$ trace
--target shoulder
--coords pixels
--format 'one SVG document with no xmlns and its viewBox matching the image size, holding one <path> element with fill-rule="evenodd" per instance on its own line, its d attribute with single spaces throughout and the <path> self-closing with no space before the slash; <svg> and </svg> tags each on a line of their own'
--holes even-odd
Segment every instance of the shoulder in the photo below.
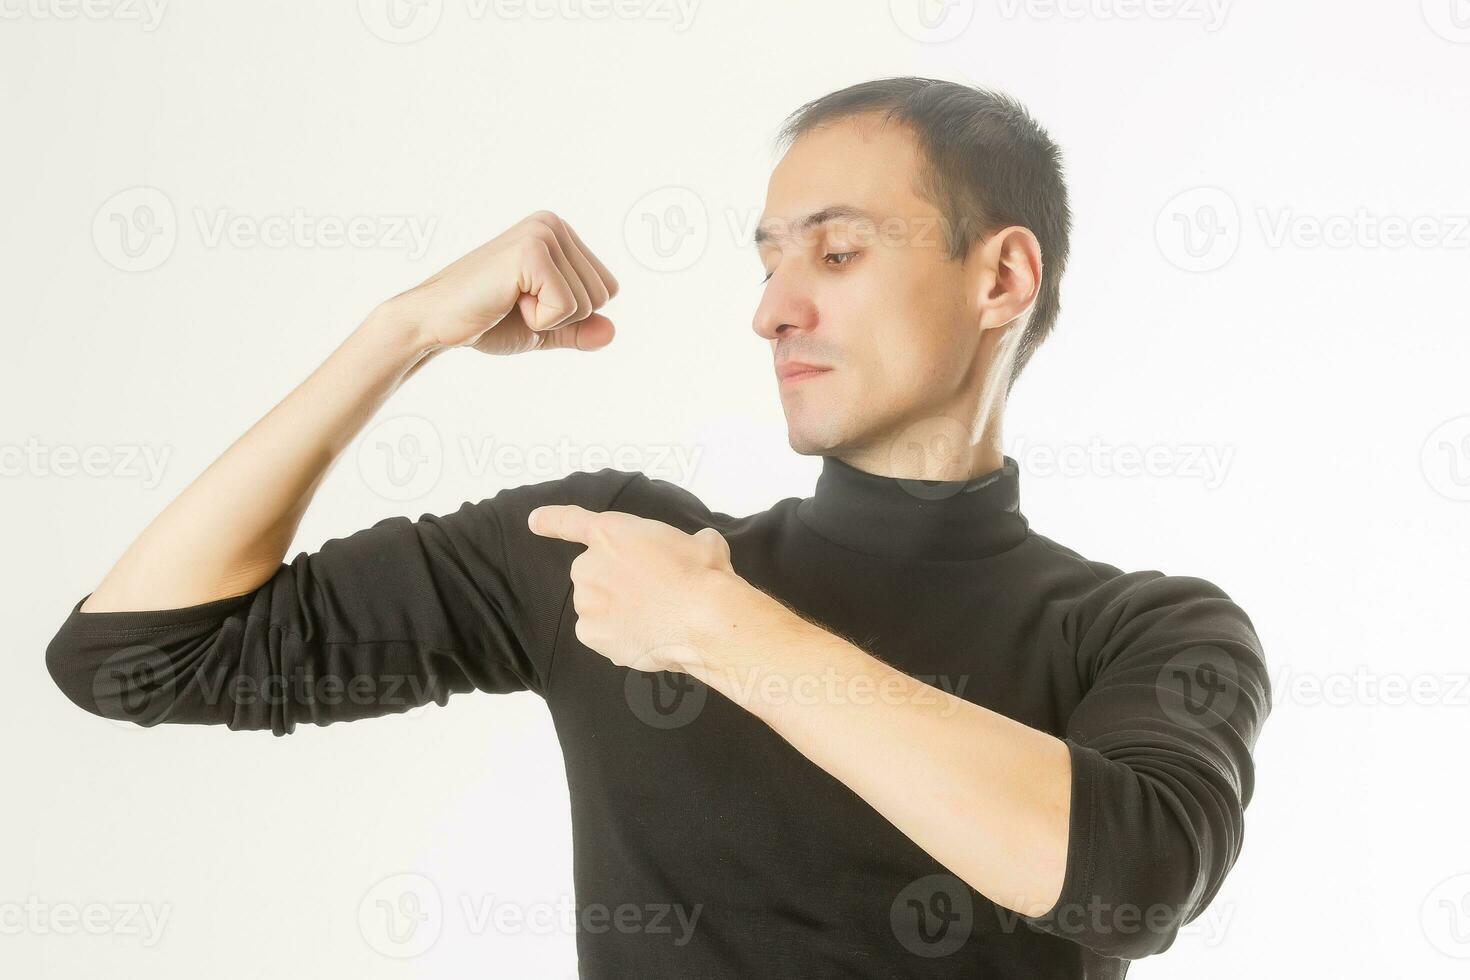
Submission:
<svg viewBox="0 0 1470 980">
<path fill-rule="evenodd" d="M 606 509 L 622 492 L 630 482 L 642 474 L 609 468 L 596 471 L 575 471 L 560 477 L 502 489 L 490 496 L 475 502 L 466 502 L 465 507 L 493 513 L 504 524 L 514 519 L 524 520 L 535 507 L 553 504 L 572 504 L 599 511 Z"/>
<path fill-rule="evenodd" d="M 607 467 L 596 471 L 576 471 L 557 478 L 505 489 L 477 503 L 467 503 L 465 507 L 493 513 L 503 528 L 519 530 L 535 507 L 554 504 L 574 504 L 595 512 L 619 511 L 665 522 L 690 531 L 735 520 L 727 515 L 712 511 L 693 493 L 677 484 L 649 476 L 642 472 Z"/>
<path fill-rule="evenodd" d="M 1137 614 L 1148 610 L 1203 603 L 1236 606 L 1230 595 L 1218 584 L 1201 576 L 1150 569 L 1127 571 L 1116 565 L 1086 557 L 1033 530 L 1028 536 L 1027 545 L 1040 562 L 1070 571 L 1076 580 L 1075 596 L 1078 606 L 1095 615 L 1132 613 Z"/>
<path fill-rule="evenodd" d="M 649 476 L 641 471 L 624 475 L 619 491 L 606 508 L 664 522 L 690 533 L 705 527 L 714 527 L 723 531 L 738 523 L 738 519 L 728 514 L 713 510 L 691 491 L 676 483 Z"/>
<path fill-rule="evenodd" d="M 1027 543 L 1054 572 L 1051 577 L 1066 584 L 1054 598 L 1061 610 L 1061 626 L 1068 644 L 1084 659 L 1099 665 L 1144 648 L 1181 653 L 1194 646 L 1220 646 L 1230 651 L 1231 658 L 1247 662 L 1252 670 L 1264 670 L 1264 651 L 1256 626 L 1242 605 L 1219 583 L 1198 575 L 1153 569 L 1131 570 L 1088 558 L 1033 531 Z"/>
</svg>

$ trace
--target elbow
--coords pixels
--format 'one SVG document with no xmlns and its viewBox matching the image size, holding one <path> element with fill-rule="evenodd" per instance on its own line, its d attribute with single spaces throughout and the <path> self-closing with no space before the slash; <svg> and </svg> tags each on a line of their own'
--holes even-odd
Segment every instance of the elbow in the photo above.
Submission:
<svg viewBox="0 0 1470 980">
<path fill-rule="evenodd" d="M 165 720 L 176 700 L 176 668 L 165 651 L 144 642 L 125 643 L 88 636 L 75 630 L 69 621 L 51 640 L 45 651 L 45 664 L 53 683 L 73 704 L 91 714 L 111 720 L 151 727 Z"/>
<path fill-rule="evenodd" d="M 1130 960 L 1137 960 L 1166 951 L 1174 944 L 1179 931 L 1188 919 L 1188 906 L 1161 900 L 1141 903 L 1128 903 L 1119 907 L 1112 930 L 1098 934 L 1094 949 L 1102 955 Z"/>
<path fill-rule="evenodd" d="M 45 665 L 54 684 L 73 704 L 92 714 L 103 715 L 96 698 L 96 686 L 92 681 L 92 676 L 86 664 L 88 658 L 63 628 L 47 645 L 45 653 Z"/>
<path fill-rule="evenodd" d="M 1175 895 L 1124 889 L 1115 894 L 1095 894 L 1083 900 L 1070 899 L 1057 905 L 1045 916 L 1047 931 L 1072 941 L 1102 956 L 1135 961 L 1165 951 L 1172 946 L 1181 928 L 1191 919 L 1192 903 Z"/>
<path fill-rule="evenodd" d="M 1127 960 L 1140 959 L 1166 951 L 1174 944 L 1180 930 L 1200 911 L 1213 895 L 1219 871 L 1211 859 L 1211 849 L 1194 834 L 1180 830 L 1169 817 L 1156 813 L 1150 818 L 1109 821 L 1110 829 L 1094 837 L 1076 840 L 1061 898 L 1043 917 L 1045 930 L 1084 947 L 1101 956 Z"/>
<path fill-rule="evenodd" d="M 1170 949 L 1182 928 L 1212 901 L 1234 863 L 1243 839 L 1244 801 L 1232 784 L 1211 767 L 1203 772 L 1181 765 L 1127 766 L 1088 750 L 1073 758 L 1083 764 L 1074 806 L 1068 869 L 1062 898 L 1047 916 L 1049 930 L 1104 956 L 1130 960 L 1144 958 Z"/>
<path fill-rule="evenodd" d="M 72 703 L 93 715 L 145 728 L 161 724 L 218 724 L 234 729 L 272 728 L 278 734 L 290 733 L 283 672 L 276 678 L 281 656 L 271 631 L 241 608 L 250 594 L 179 609 L 85 613 L 75 606 L 45 649 L 45 663 L 54 684 Z"/>
</svg>

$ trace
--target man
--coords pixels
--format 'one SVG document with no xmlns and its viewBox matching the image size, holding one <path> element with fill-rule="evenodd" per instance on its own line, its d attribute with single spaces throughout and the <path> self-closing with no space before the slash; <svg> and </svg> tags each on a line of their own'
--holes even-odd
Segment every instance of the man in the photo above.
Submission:
<svg viewBox="0 0 1470 980">
<path fill-rule="evenodd" d="M 1251 753 L 1271 702 L 1260 643 L 1246 614 L 1209 581 L 1092 562 L 1032 531 L 1019 508 L 1019 468 L 1001 452 L 1002 411 L 1012 383 L 1056 321 L 1070 220 L 1058 149 L 1021 106 L 1005 96 L 945 82 L 903 77 L 856 85 L 805 105 L 788 119 L 756 239 L 767 280 L 753 329 L 770 343 L 792 449 L 824 457 L 815 493 L 742 519 L 711 511 L 678 486 L 612 468 L 504 491 L 443 516 L 395 517 L 282 562 L 322 474 L 391 393 L 430 359 L 459 346 L 497 355 L 606 347 L 615 328 L 599 311 L 618 291 L 616 279 L 561 217 L 540 211 L 374 312 L 316 372 L 228 449 L 141 534 L 94 592 L 75 605 L 46 654 L 54 680 L 83 709 L 140 723 L 209 723 L 275 732 L 399 711 L 458 692 L 535 690 L 547 700 L 565 756 L 572 800 L 578 909 L 660 908 L 684 928 L 623 929 L 579 919 L 580 970 L 587 977 L 875 977 L 1122 978 L 1129 960 L 1165 950 L 1214 897 L 1239 854 L 1254 775 Z"/>
</svg>

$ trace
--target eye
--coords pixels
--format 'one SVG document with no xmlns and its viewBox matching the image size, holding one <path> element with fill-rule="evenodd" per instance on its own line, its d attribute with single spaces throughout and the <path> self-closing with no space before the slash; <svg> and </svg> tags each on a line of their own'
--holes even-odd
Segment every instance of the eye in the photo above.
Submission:
<svg viewBox="0 0 1470 980">
<path fill-rule="evenodd" d="M 824 253 L 823 261 L 840 267 L 849 264 L 859 253 L 855 251 L 850 252 L 832 253 Z M 761 281 L 762 284 L 768 283 L 774 274 L 774 272 L 767 274 Z M 831 262 L 828 260 L 839 260 L 835 262 Z"/>
</svg>

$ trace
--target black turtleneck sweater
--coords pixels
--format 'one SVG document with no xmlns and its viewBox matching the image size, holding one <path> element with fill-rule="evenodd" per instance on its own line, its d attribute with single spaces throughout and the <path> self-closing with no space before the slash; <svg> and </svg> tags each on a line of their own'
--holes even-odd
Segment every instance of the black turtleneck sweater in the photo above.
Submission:
<svg viewBox="0 0 1470 980">
<path fill-rule="evenodd" d="M 827 456 L 812 498 L 785 498 L 765 512 L 738 518 L 713 511 L 675 484 L 611 468 L 508 490 L 444 516 L 394 517 L 295 557 L 253 593 L 176 610 L 82 613 L 76 603 L 46 652 L 57 685 L 85 710 L 141 723 L 217 724 L 289 735 L 299 723 L 325 724 L 397 712 L 459 692 L 533 690 L 547 701 L 564 754 L 573 818 L 578 952 L 584 978 L 727 978 L 976 977 L 1028 980 L 1123 978 L 1129 960 L 1164 950 L 1215 895 L 1243 846 L 1243 812 L 1253 793 L 1252 750 L 1271 703 L 1261 645 L 1246 614 L 1209 581 L 1091 562 L 1031 530 L 1020 510 L 1017 462 L 973 481 L 922 482 L 875 476 Z M 1024 918 L 983 898 L 752 715 L 685 675 L 630 673 L 576 640 L 568 567 L 582 547 L 530 533 L 527 513 L 548 502 L 635 513 L 691 532 L 712 525 L 727 537 L 737 574 L 911 676 L 1066 740 L 1074 776 L 1064 893 L 1048 915 Z"/>
</svg>

